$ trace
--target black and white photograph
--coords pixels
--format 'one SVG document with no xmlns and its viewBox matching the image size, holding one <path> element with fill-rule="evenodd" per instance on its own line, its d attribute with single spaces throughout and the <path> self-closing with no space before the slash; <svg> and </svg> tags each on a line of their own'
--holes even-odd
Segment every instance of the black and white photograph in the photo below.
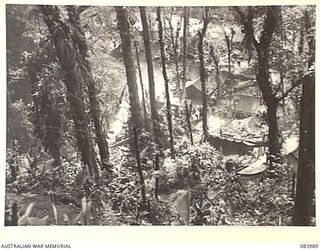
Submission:
<svg viewBox="0 0 320 250">
<path fill-rule="evenodd" d="M 5 4 L 6 68 L 6 146 L 5 183 L 4 226 L 200 226 L 233 227 L 266 226 L 270 227 L 293 226 L 316 226 L 315 165 L 315 85 L 316 5 L 160 6 L 129 6 L 109 6 L 103 5 L 67 5 Z"/>
</svg>

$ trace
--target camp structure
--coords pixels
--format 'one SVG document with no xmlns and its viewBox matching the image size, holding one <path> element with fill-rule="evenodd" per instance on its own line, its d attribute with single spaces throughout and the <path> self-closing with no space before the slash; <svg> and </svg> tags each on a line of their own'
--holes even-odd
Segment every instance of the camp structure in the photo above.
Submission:
<svg viewBox="0 0 320 250">
<path fill-rule="evenodd" d="M 253 155 L 254 153 L 254 149 L 262 147 L 266 146 L 265 145 L 264 143 L 252 142 L 244 140 L 232 138 L 233 137 L 220 136 L 214 135 L 210 135 L 208 139 L 208 142 L 217 149 L 222 151 L 222 152 L 225 156 L 234 155 Z"/>
<path fill-rule="evenodd" d="M 233 94 L 237 95 L 238 94 L 258 93 L 259 91 L 252 80 L 245 80 L 237 79 L 236 81 L 235 79 L 233 86 L 232 85 L 232 90 Z"/>
<path fill-rule="evenodd" d="M 186 73 L 186 77 L 187 81 L 190 81 L 191 82 L 199 78 L 199 66 L 195 64 L 193 64 L 189 66 L 187 71 Z"/>
<path fill-rule="evenodd" d="M 170 100 L 171 100 L 171 109 L 173 113 L 174 111 L 175 115 L 178 115 L 179 113 L 179 109 L 180 105 L 179 100 L 178 98 L 172 96 Z M 165 97 L 159 96 L 157 96 L 155 101 L 156 107 L 157 110 L 159 111 L 165 106 L 166 102 Z"/>
<path fill-rule="evenodd" d="M 259 112 L 263 112 L 265 109 L 264 105 L 261 102 L 261 98 L 256 96 L 248 95 L 244 94 L 240 94 L 239 96 L 238 94 L 235 103 L 234 114 L 235 112 L 236 117 L 246 117 L 255 114 Z"/>
<path fill-rule="evenodd" d="M 292 180 L 292 196 L 294 199 L 295 195 L 296 186 L 297 172 L 298 167 L 299 147 L 299 140 L 298 136 L 294 135 L 291 135 L 284 141 L 283 146 L 283 151 L 287 165 L 288 169 L 287 170 L 288 179 Z"/>
<path fill-rule="evenodd" d="M 240 184 L 245 185 L 246 185 L 250 182 L 252 182 L 256 184 L 259 184 L 260 181 L 263 173 L 267 168 L 266 162 L 267 158 L 265 153 L 264 155 L 260 156 L 257 160 L 247 166 L 236 172 L 237 173 Z"/>
<path fill-rule="evenodd" d="M 192 102 L 196 103 L 200 103 L 202 100 L 202 93 L 201 82 L 199 74 L 200 73 L 195 71 L 196 67 L 191 67 L 190 73 L 189 74 L 193 79 L 187 82 L 186 85 L 186 98 L 191 100 Z M 210 96 L 217 90 L 218 85 L 216 81 L 215 73 L 213 70 L 209 75 L 207 79 L 206 85 L 207 87 L 207 95 Z M 231 84 L 231 83 L 234 79 L 234 77 L 230 72 L 226 71 L 221 71 L 219 75 L 220 87 L 226 86 Z"/>
<path fill-rule="evenodd" d="M 266 138 L 268 127 L 264 124 L 263 124 L 261 120 L 255 116 L 250 116 L 250 117 L 239 119 L 235 119 L 231 120 L 228 124 L 224 124 L 221 128 L 221 135 L 238 139 L 241 139 L 246 138 L 247 141 L 256 142 L 254 143 L 262 142 L 266 140 Z"/>
<path fill-rule="evenodd" d="M 297 136 L 295 135 L 291 135 L 284 141 L 283 145 L 283 149 L 286 161 L 288 165 L 289 171 L 295 174 L 297 172 L 298 164 L 299 144 L 299 140 Z"/>
</svg>

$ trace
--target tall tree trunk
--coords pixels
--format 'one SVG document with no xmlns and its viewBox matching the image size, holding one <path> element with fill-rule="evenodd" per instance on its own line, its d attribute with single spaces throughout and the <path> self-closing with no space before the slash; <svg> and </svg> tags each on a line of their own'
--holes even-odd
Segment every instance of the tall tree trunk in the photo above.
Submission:
<svg viewBox="0 0 320 250">
<path fill-rule="evenodd" d="M 13 153 L 11 157 L 9 163 L 11 179 L 10 177 L 10 183 L 16 181 L 17 177 L 18 167 L 16 163 L 15 164 L 15 160 L 17 156 L 17 150 L 15 140 L 16 142 L 16 137 L 14 131 L 14 130 L 10 121 L 8 119 L 7 122 L 7 127 L 10 132 L 11 136 L 12 144 L 12 151 Z M 8 180 L 5 181 L 7 181 L 6 184 L 8 184 Z M 9 100 L 9 97 L 6 99 Z"/>
<path fill-rule="evenodd" d="M 110 172 L 109 156 L 109 152 L 108 143 L 106 138 L 106 134 L 103 129 L 102 127 L 101 120 L 101 112 L 99 104 L 99 101 L 97 97 L 95 85 L 95 82 L 91 75 L 88 75 L 87 84 L 88 92 L 90 107 L 90 114 L 92 117 L 94 124 L 96 136 L 96 140 L 99 150 L 99 151 L 101 162 L 103 169 L 107 170 Z"/>
<path fill-rule="evenodd" d="M 268 134 L 269 146 L 269 170 L 271 171 L 275 170 L 275 165 L 280 162 L 281 139 L 280 132 L 278 127 L 277 110 L 279 102 L 276 96 L 277 93 L 272 89 L 272 83 L 270 82 L 269 67 L 269 55 L 270 45 L 274 31 L 278 24 L 278 14 L 281 10 L 279 6 L 272 7 L 267 7 L 267 11 L 266 16 L 264 23 L 264 29 L 261 34 L 262 34 L 259 43 L 255 42 L 254 43 L 258 56 L 257 77 L 257 81 L 261 90 L 264 102 L 267 107 L 267 121 L 269 128 Z"/>
<path fill-rule="evenodd" d="M 299 158 L 297 178 L 297 185 L 294 209 L 294 213 L 293 224 L 299 226 L 311 225 L 311 221 L 312 211 L 315 209 L 313 203 L 315 187 L 315 73 L 313 72 L 303 78 L 303 89 L 300 110 L 300 124 L 299 147 Z M 314 65 L 315 57 L 315 43 L 314 36 L 311 32 L 310 15 L 306 9 L 304 17 L 305 26 L 309 39 L 308 38 L 309 56 L 308 67 L 310 68 Z"/>
<path fill-rule="evenodd" d="M 220 97 L 220 73 L 219 60 L 218 56 L 214 53 L 214 49 L 211 45 L 210 49 L 210 53 L 214 64 L 215 76 L 215 81 L 217 84 L 217 98 L 219 101 Z"/>
<path fill-rule="evenodd" d="M 73 40 L 75 43 L 75 47 L 78 47 L 78 51 L 81 65 L 85 66 L 85 71 L 81 66 L 84 81 L 88 89 L 88 93 L 90 106 L 90 114 L 93 120 L 95 129 L 96 136 L 96 140 L 98 145 L 101 162 L 103 169 L 107 170 L 110 172 L 112 171 L 109 169 L 110 165 L 108 164 L 109 160 L 109 151 L 108 144 L 106 139 L 106 135 L 103 130 L 101 123 L 101 112 L 99 104 L 99 101 L 97 97 L 96 84 L 93 78 L 91 71 L 91 67 L 90 63 L 88 59 L 88 47 L 85 39 L 85 35 L 80 23 L 80 19 L 78 10 L 73 6 L 68 6 L 69 20 L 74 27 L 77 31 Z"/>
<path fill-rule="evenodd" d="M 144 204 L 146 204 L 145 185 L 142 168 L 139 149 L 139 145 L 138 141 L 142 126 L 141 125 L 142 117 L 140 109 L 137 83 L 131 48 L 131 41 L 130 32 L 127 15 L 127 10 L 123 7 L 115 7 L 116 13 L 117 13 L 118 27 L 120 34 L 122 49 L 122 56 L 124 61 L 126 73 L 127 83 L 129 91 L 130 107 L 131 116 L 130 121 L 130 126 L 133 132 L 134 142 L 131 146 L 136 158 L 137 170 L 140 179 L 141 191 L 142 199 Z"/>
<path fill-rule="evenodd" d="M 32 98 L 33 103 L 32 114 L 32 118 L 34 126 L 34 134 L 36 138 L 38 137 L 42 137 L 43 132 L 41 129 L 41 117 L 39 109 L 40 110 L 41 110 L 40 99 L 38 95 L 37 96 L 37 92 L 39 92 L 37 75 L 41 70 L 40 64 L 37 62 L 33 62 L 31 61 L 28 66 L 27 69 L 28 81 L 30 85 L 30 87 Z"/>
<path fill-rule="evenodd" d="M 144 119 L 144 123 L 146 130 L 149 130 L 148 118 L 146 106 L 145 94 L 143 81 L 141 69 L 139 57 L 139 52 L 137 42 L 135 42 L 135 46 L 136 58 L 138 71 L 140 83 L 141 92 L 142 100 L 143 111 Z"/>
<path fill-rule="evenodd" d="M 312 210 L 314 209 L 313 202 L 315 183 L 315 79 L 314 74 L 303 77 L 303 85 L 300 115 L 300 128 L 299 151 L 299 158 L 297 180 L 297 186 L 294 209 L 293 225 L 302 226 L 310 225 L 311 223 Z"/>
<path fill-rule="evenodd" d="M 145 7 L 140 7 L 140 13 L 143 30 L 143 37 L 145 49 L 147 65 L 148 72 L 149 90 L 149 94 L 150 106 L 153 131 L 154 140 L 159 147 L 160 145 L 159 140 L 158 115 L 155 102 L 155 86 L 154 77 L 153 62 L 151 46 L 150 37 L 149 26 L 147 20 Z"/>
<path fill-rule="evenodd" d="M 155 199 L 158 200 L 159 186 L 159 179 L 158 175 L 155 179 Z M 159 171 L 160 167 L 160 161 L 158 152 L 155 157 L 155 171 Z"/>
<path fill-rule="evenodd" d="M 198 32 L 199 39 L 198 48 L 199 57 L 200 65 L 199 71 L 201 83 L 202 99 L 202 108 L 203 138 L 203 142 L 206 142 L 208 138 L 208 133 L 207 114 L 207 109 L 208 111 L 207 102 L 207 93 L 206 86 L 207 76 L 205 67 L 204 62 L 204 53 L 203 48 L 204 38 L 206 34 L 207 27 L 209 22 L 208 15 L 209 10 L 208 7 L 205 7 L 205 12 L 203 22 L 203 26 L 202 30 Z"/>
<path fill-rule="evenodd" d="M 170 34 L 171 42 L 173 49 L 174 55 L 174 59 L 176 75 L 176 87 L 178 94 L 179 92 L 179 97 L 181 97 L 181 93 L 180 78 L 179 68 L 178 55 L 178 46 L 179 28 L 179 23 L 178 25 L 176 33 L 176 37 L 174 34 L 174 29 L 172 24 L 173 6 L 171 9 L 171 15 L 169 20 Z"/>
<path fill-rule="evenodd" d="M 280 137 L 281 139 L 280 132 L 278 126 L 277 110 L 279 102 L 272 88 L 270 81 L 268 60 L 269 56 L 269 50 L 258 47 L 257 51 L 258 53 L 257 77 L 257 81 L 261 90 L 264 102 L 267 107 L 267 113 L 266 117 L 269 129 L 268 132 L 269 152 L 268 159 L 269 165 L 269 169 L 272 173 L 275 169 L 275 164 L 280 162 L 280 152 L 281 148 Z M 270 175 L 273 176 L 273 174 Z"/>
<path fill-rule="evenodd" d="M 159 30 L 159 40 L 161 56 L 162 67 L 162 71 L 165 84 L 166 105 L 166 110 L 168 125 L 169 134 L 170 142 L 170 148 L 171 158 L 175 158 L 174 148 L 173 131 L 172 121 L 171 110 L 170 97 L 169 86 L 169 82 L 166 69 L 166 60 L 164 48 L 163 34 L 163 30 L 161 18 L 161 14 L 160 7 L 157 7 L 157 15 Z"/>
<path fill-rule="evenodd" d="M 61 139 L 61 125 L 60 112 L 53 104 L 53 102 L 50 98 L 48 91 L 48 87 L 49 83 L 45 81 L 41 87 L 38 87 L 39 82 L 37 76 L 42 70 L 41 62 L 37 61 L 32 61 L 28 66 L 28 73 L 34 105 L 33 108 L 33 121 L 35 129 L 34 130 L 36 137 L 40 138 L 45 148 L 45 151 L 51 155 L 53 159 L 53 166 L 57 167 L 61 165 L 60 145 Z"/>
<path fill-rule="evenodd" d="M 187 123 L 187 124 L 189 135 L 191 145 L 193 145 L 193 136 L 192 132 L 191 119 L 192 108 L 192 104 L 191 102 L 189 108 L 186 100 L 185 102 L 186 119 Z"/>
<path fill-rule="evenodd" d="M 64 80 L 68 93 L 68 101 L 70 102 L 72 118 L 74 122 L 78 149 L 81 153 L 81 157 L 84 165 L 88 167 L 89 172 L 94 178 L 97 183 L 99 178 L 99 174 L 96 160 L 96 156 L 93 147 L 90 136 L 90 130 L 88 126 L 88 119 L 85 112 L 84 100 L 84 96 L 82 87 L 79 83 L 78 77 L 74 69 L 77 63 L 74 47 L 69 36 L 71 33 L 68 26 L 60 19 L 60 10 L 55 6 L 40 6 L 40 9 L 51 36 L 52 41 L 55 46 L 57 55 L 62 69 L 64 73 Z"/>
<path fill-rule="evenodd" d="M 286 77 L 286 71 L 285 64 L 288 63 L 284 61 L 282 57 L 281 56 L 278 60 L 279 66 L 280 80 L 281 96 L 284 96 L 285 92 L 285 85 L 284 81 Z M 285 34 L 285 30 L 283 26 L 283 22 L 282 21 L 279 23 L 280 35 L 280 48 L 281 50 L 285 49 L 285 45 L 287 41 L 287 38 Z M 285 116 L 286 108 L 285 98 L 283 98 L 281 102 L 283 116 Z M 291 41 L 294 43 L 295 43 L 295 39 L 294 37 Z M 280 106 L 280 103 L 279 104 Z"/>
<path fill-rule="evenodd" d="M 315 184 L 315 78 L 314 74 L 304 76 L 303 83 L 303 89 L 301 102 L 300 119 L 299 152 L 299 157 L 295 203 L 294 208 L 294 218 L 293 223 L 298 226 L 311 225 L 311 220 L 312 212 L 314 208 L 313 203 Z"/>
<path fill-rule="evenodd" d="M 61 135 L 60 137 L 61 129 L 61 117 L 59 111 L 54 107 L 52 102 L 49 98 L 48 93 L 46 93 L 44 98 L 46 99 L 43 107 L 44 107 L 46 111 L 45 131 L 44 142 L 45 146 L 48 150 L 49 154 L 52 156 L 53 160 L 52 166 L 56 167 L 61 166 L 61 156 L 60 151 Z"/>
<path fill-rule="evenodd" d="M 183 61 L 182 63 L 183 71 L 182 73 L 183 77 L 181 91 L 182 95 L 182 99 L 184 99 L 186 96 L 186 71 L 187 65 L 186 61 L 187 45 L 187 34 L 189 22 L 189 9 L 188 7 L 184 7 L 184 11 L 183 34 Z"/>
<path fill-rule="evenodd" d="M 267 121 L 269 128 L 268 132 L 269 148 L 269 153 L 268 160 L 269 164 L 270 176 L 273 176 L 273 172 L 275 169 L 276 164 L 280 162 L 280 153 L 281 145 L 279 127 L 278 129 L 277 111 L 279 100 L 277 97 L 277 93 L 273 89 L 270 81 L 269 68 L 270 44 L 275 30 L 278 25 L 278 16 L 281 10 L 280 6 L 268 6 L 266 9 L 266 14 L 259 42 L 256 39 L 254 35 L 253 20 L 254 14 L 252 8 L 248 6 L 248 14 L 246 15 L 241 11 L 239 7 L 235 7 L 236 12 L 238 13 L 244 26 L 245 32 L 245 38 L 249 52 L 253 43 L 258 56 L 257 70 L 256 74 L 258 84 L 262 94 L 263 100 L 267 108 Z"/>
<path fill-rule="evenodd" d="M 137 171 L 140 179 L 141 193 L 142 200 L 145 205 L 146 203 L 146 198 L 145 183 L 143 174 L 142 169 L 141 159 L 140 157 L 139 142 L 138 144 L 139 138 L 138 133 L 135 127 L 133 127 L 133 130 L 135 154 L 137 165 Z"/>
<path fill-rule="evenodd" d="M 125 8 L 121 7 L 115 7 L 116 13 L 117 13 L 118 27 L 120 34 L 121 41 L 122 55 L 125 67 L 128 88 L 129 90 L 130 108 L 131 116 L 130 120 L 131 126 L 133 126 L 137 129 L 138 135 L 142 127 L 141 125 L 142 117 L 140 109 L 138 89 L 135 69 L 133 59 L 131 47 L 131 40 L 128 20 L 127 17 L 127 12 Z"/>
<path fill-rule="evenodd" d="M 281 96 L 284 96 L 284 79 L 285 77 L 282 71 L 280 73 L 280 80 L 281 92 Z M 286 112 L 285 105 L 285 98 L 283 98 L 282 103 L 283 114 L 285 115 L 285 110 Z"/>
<path fill-rule="evenodd" d="M 230 37 L 225 31 L 225 41 L 227 46 L 228 58 L 228 70 L 231 74 L 231 56 L 233 48 L 233 37 L 235 33 L 235 32 L 232 27 L 231 30 L 231 39 Z"/>
</svg>

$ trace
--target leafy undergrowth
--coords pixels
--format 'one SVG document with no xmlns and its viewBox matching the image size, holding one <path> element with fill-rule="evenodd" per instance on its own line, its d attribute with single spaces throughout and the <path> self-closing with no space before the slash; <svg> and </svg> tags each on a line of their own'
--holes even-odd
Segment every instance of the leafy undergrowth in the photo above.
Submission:
<svg viewBox="0 0 320 250">
<path fill-rule="evenodd" d="M 291 221 L 293 205 L 288 182 L 286 175 L 279 175 L 274 179 L 264 178 L 259 182 L 249 182 L 240 184 L 235 167 L 227 169 L 225 165 L 226 160 L 220 152 L 207 143 L 191 145 L 182 142 L 175 159 L 171 159 L 168 152 L 164 152 L 160 161 L 160 170 L 154 170 L 154 160 L 155 151 L 151 146 L 144 151 L 142 159 L 144 169 L 143 173 L 145 182 L 146 202 L 142 200 L 140 179 L 136 171 L 135 160 L 128 147 L 123 146 L 112 150 L 113 160 L 112 176 L 106 176 L 100 171 L 101 179 L 95 184 L 87 172 L 75 158 L 64 162 L 64 167 L 60 172 L 53 168 L 46 166 L 46 170 L 42 170 L 49 160 L 45 157 L 38 157 L 37 168 L 32 171 L 20 171 L 15 182 L 7 182 L 6 205 L 8 209 L 15 201 L 18 206 L 18 219 L 22 225 L 173 225 L 290 225 Z M 17 163 L 24 162 L 25 169 L 29 167 L 26 156 L 16 157 Z M 285 173 L 285 164 L 278 167 L 278 173 Z M 155 188 L 156 180 L 158 180 L 158 186 L 157 199 L 155 195 Z"/>
<path fill-rule="evenodd" d="M 49 195 L 44 195 L 28 193 L 17 194 L 7 193 L 6 198 L 6 207 L 15 202 L 17 203 L 20 213 L 19 217 L 21 218 L 26 211 L 30 204 L 34 203 L 31 213 L 28 217 L 30 221 L 26 221 L 26 224 L 30 224 L 35 223 L 36 226 L 37 220 L 40 225 L 41 221 L 36 219 L 42 219 L 45 225 L 56 225 L 55 217 L 54 212 L 51 201 Z M 72 204 L 58 204 L 55 205 L 58 212 L 57 214 L 58 224 L 61 225 L 67 225 L 67 222 L 65 220 L 64 214 L 68 215 L 71 220 L 76 218 L 79 213 L 79 208 Z M 33 220 L 32 218 L 38 218 Z"/>
</svg>

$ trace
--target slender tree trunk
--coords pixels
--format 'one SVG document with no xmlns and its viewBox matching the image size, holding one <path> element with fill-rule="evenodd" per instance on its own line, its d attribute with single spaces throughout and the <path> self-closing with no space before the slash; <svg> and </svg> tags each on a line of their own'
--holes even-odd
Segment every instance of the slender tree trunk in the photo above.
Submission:
<svg viewBox="0 0 320 250">
<path fill-rule="evenodd" d="M 142 169 L 139 148 L 139 135 L 142 127 L 141 125 L 142 117 L 140 109 L 137 83 L 131 48 L 131 41 L 130 32 L 127 15 L 127 10 L 123 7 L 115 7 L 116 13 L 117 13 L 118 27 L 120 34 L 121 41 L 122 47 L 122 54 L 125 66 L 126 72 L 127 83 L 129 91 L 130 107 L 131 116 L 130 121 L 130 126 L 133 132 L 134 142 L 132 146 L 133 153 L 135 154 L 137 167 L 137 171 L 139 175 L 141 188 L 141 192 L 143 203 L 146 204 L 145 185 Z"/>
<path fill-rule="evenodd" d="M 155 180 L 155 199 L 158 200 L 159 186 L 159 177 L 156 177 Z M 156 154 L 155 159 L 155 171 L 158 171 L 160 169 L 159 154 Z"/>
<path fill-rule="evenodd" d="M 139 138 L 138 133 L 135 127 L 133 127 L 134 143 L 135 154 L 137 165 L 137 171 L 139 175 L 141 188 L 141 195 L 143 203 L 146 204 L 146 198 L 145 183 L 143 174 L 142 170 L 142 166 L 140 157 L 139 142 L 138 144 Z"/>
<path fill-rule="evenodd" d="M 156 142 L 158 146 L 160 146 L 159 137 L 158 119 L 158 115 L 155 102 L 155 86 L 154 77 L 153 62 L 150 38 L 149 26 L 147 20 L 145 7 L 140 7 L 140 13 L 143 30 L 143 37 L 145 49 L 147 65 L 148 72 L 149 90 L 149 95 L 150 105 L 151 115 L 153 130 L 154 141 Z"/>
<path fill-rule="evenodd" d="M 295 172 L 292 176 L 292 184 L 291 195 L 292 199 L 295 199 L 295 195 L 296 183 L 296 174 Z"/>
<path fill-rule="evenodd" d="M 176 75 L 176 87 L 177 91 L 179 94 L 180 97 L 181 95 L 180 77 L 179 69 L 178 54 L 178 42 L 177 44 L 178 39 L 177 38 L 179 34 L 179 28 L 177 28 L 176 37 L 174 35 L 174 29 L 172 23 L 173 8 L 171 8 L 171 16 L 169 20 L 170 34 L 171 41 L 173 49 L 174 55 L 174 59 Z"/>
<path fill-rule="evenodd" d="M 95 130 L 96 136 L 96 140 L 99 150 L 99 152 L 103 169 L 110 171 L 109 156 L 109 152 L 108 143 L 106 139 L 106 135 L 104 131 L 103 130 L 101 123 L 101 111 L 99 105 L 99 103 L 96 92 L 95 83 L 92 77 L 92 76 L 89 75 L 87 82 L 88 93 L 90 106 L 90 113 L 93 119 Z"/>
<path fill-rule="evenodd" d="M 281 96 L 284 96 L 284 76 L 283 72 L 280 72 L 280 78 L 281 92 Z M 282 99 L 282 105 L 283 113 L 284 115 L 286 110 L 285 107 L 285 98 Z"/>
<path fill-rule="evenodd" d="M 231 74 L 231 54 L 230 45 L 230 41 L 229 37 L 225 32 L 225 39 L 227 47 L 228 61 L 228 70 Z"/>
<path fill-rule="evenodd" d="M 228 70 L 231 74 L 231 56 L 233 48 L 233 41 L 234 31 L 231 27 L 231 39 L 230 37 L 225 31 L 225 41 L 227 46 L 228 58 Z"/>
<path fill-rule="evenodd" d="M 96 160 L 96 156 L 93 147 L 90 136 L 90 130 L 88 126 L 88 119 L 85 112 L 83 88 L 79 83 L 79 81 L 74 69 L 76 64 L 77 64 L 75 52 L 71 40 L 69 36 L 71 32 L 67 26 L 61 21 L 59 9 L 55 6 L 41 6 L 40 9 L 51 36 L 52 41 L 55 46 L 57 55 L 62 69 L 64 73 L 64 80 L 68 93 L 68 101 L 70 102 L 72 118 L 74 122 L 77 142 L 78 149 L 81 153 L 81 157 L 84 165 L 88 167 L 90 175 L 92 175 L 97 183 L 99 178 L 99 174 Z"/>
<path fill-rule="evenodd" d="M 205 15 L 203 21 L 203 27 L 201 33 L 199 30 L 198 34 L 199 38 L 198 49 L 199 56 L 200 66 L 199 70 L 201 83 L 202 97 L 202 113 L 203 133 L 203 142 L 206 142 L 208 138 L 208 134 L 207 113 L 207 109 L 208 111 L 207 104 L 207 95 L 206 84 L 207 78 L 206 71 L 204 63 L 204 53 L 203 48 L 204 38 L 206 34 L 207 26 L 209 22 L 208 17 L 208 7 L 205 7 Z"/>
<path fill-rule="evenodd" d="M 40 102 L 39 97 L 37 94 L 38 90 L 37 86 L 38 84 L 37 73 L 42 71 L 39 63 L 32 61 L 31 61 L 28 66 L 27 71 L 28 78 L 30 85 L 31 92 L 33 104 L 32 113 L 32 119 L 34 126 L 34 134 L 36 138 L 40 136 L 41 138 L 42 136 L 41 123 L 40 119 L 40 114 L 39 110 L 41 110 Z"/>
<path fill-rule="evenodd" d="M 108 161 L 109 163 L 109 151 L 108 144 L 106 139 L 106 135 L 103 130 L 101 123 L 101 112 L 99 104 L 99 101 L 97 97 L 96 84 L 91 72 L 91 67 L 90 63 L 88 59 L 88 47 L 86 43 L 85 36 L 84 32 L 81 26 L 80 21 L 79 13 L 74 6 L 68 6 L 69 20 L 74 27 L 77 31 L 73 40 L 75 42 L 74 46 L 79 48 L 78 51 L 81 65 L 85 66 L 85 70 L 82 68 L 82 75 L 88 89 L 89 102 L 90 106 L 90 114 L 93 120 L 95 129 L 96 136 L 96 140 L 99 150 L 102 165 L 103 169 L 110 171 Z"/>
<path fill-rule="evenodd" d="M 183 77 L 181 91 L 182 95 L 181 99 L 184 99 L 186 96 L 186 70 L 187 66 L 186 62 L 187 44 L 187 34 L 189 22 L 189 9 L 188 7 L 184 7 L 184 11 L 183 34 L 183 60 L 182 64 L 183 70 Z"/>
<path fill-rule="evenodd" d="M 286 62 L 281 58 L 279 58 L 279 65 L 280 77 L 281 95 L 283 97 L 285 93 L 285 86 L 284 82 L 285 76 L 286 75 L 285 72 L 286 70 L 284 64 L 288 62 Z M 281 49 L 284 49 L 284 45 L 286 41 L 286 37 L 284 28 L 282 24 L 282 22 L 280 22 L 280 45 Z M 282 107 L 283 117 L 285 114 L 286 109 L 285 106 L 285 98 L 283 98 L 281 103 Z M 294 41 L 294 40 L 295 39 L 291 40 Z"/>
<path fill-rule="evenodd" d="M 159 40 L 161 56 L 162 67 L 162 71 L 165 84 L 166 102 L 166 110 L 168 125 L 169 134 L 170 142 L 170 148 L 171 158 L 175 158 L 174 148 L 173 133 L 172 119 L 171 112 L 170 96 L 169 87 L 169 82 L 166 69 L 166 60 L 164 48 L 163 33 L 162 23 L 161 18 L 161 14 L 160 7 L 157 7 L 157 15 L 159 30 Z"/>
<path fill-rule="evenodd" d="M 211 45 L 210 50 L 210 52 L 212 59 L 214 63 L 215 73 L 215 81 L 217 84 L 217 97 L 219 101 L 220 98 L 220 73 L 219 60 L 218 56 L 214 53 L 214 49 Z"/>
<path fill-rule="evenodd" d="M 49 154 L 52 156 L 53 160 L 52 166 L 56 167 L 61 166 L 61 159 L 60 148 L 61 138 L 60 134 L 61 124 L 61 119 L 59 111 L 54 107 L 52 102 L 51 101 L 48 96 L 48 94 L 47 93 L 45 98 L 46 100 L 46 105 L 44 106 L 46 111 L 46 119 L 45 124 L 46 130 L 44 140 L 45 147 L 48 148 Z"/>
<path fill-rule="evenodd" d="M 304 45 L 303 47 L 304 43 L 304 35 L 303 28 L 301 28 L 300 31 L 299 37 L 299 41 L 298 50 L 300 55 L 302 54 L 304 49 L 303 50 Z"/>
<path fill-rule="evenodd" d="M 186 118 L 187 124 L 189 135 L 191 145 L 193 145 L 193 136 L 192 131 L 191 120 L 192 104 L 191 102 L 190 104 L 190 108 L 188 108 L 187 100 L 186 102 L 185 100 L 185 104 Z"/>
<path fill-rule="evenodd" d="M 138 72 L 140 81 L 140 85 L 141 91 L 143 109 L 144 121 L 146 130 L 149 130 L 148 118 L 146 106 L 145 93 L 143 81 L 141 69 L 139 57 L 139 54 L 137 42 L 135 42 L 135 48 L 137 64 Z"/>
<path fill-rule="evenodd" d="M 8 130 L 9 130 L 11 134 L 12 146 L 12 151 L 13 153 L 9 162 L 11 178 L 10 179 L 10 183 L 16 181 L 17 177 L 17 166 L 15 162 L 15 159 L 17 155 L 16 142 L 15 144 L 16 137 L 13 129 L 11 124 L 9 120 L 7 120 L 7 124 Z M 6 184 L 8 184 L 7 182 Z"/>
<path fill-rule="evenodd" d="M 138 90 L 136 75 L 133 59 L 131 47 L 131 40 L 129 26 L 127 18 L 127 12 L 125 8 L 121 7 L 115 7 L 117 15 L 118 23 L 118 27 L 120 34 L 122 49 L 122 55 L 125 66 L 127 82 L 128 87 L 129 91 L 130 107 L 131 116 L 130 121 L 131 119 L 131 126 L 133 126 L 137 129 L 138 135 L 142 127 L 141 125 L 142 117 L 140 109 Z"/>
</svg>

